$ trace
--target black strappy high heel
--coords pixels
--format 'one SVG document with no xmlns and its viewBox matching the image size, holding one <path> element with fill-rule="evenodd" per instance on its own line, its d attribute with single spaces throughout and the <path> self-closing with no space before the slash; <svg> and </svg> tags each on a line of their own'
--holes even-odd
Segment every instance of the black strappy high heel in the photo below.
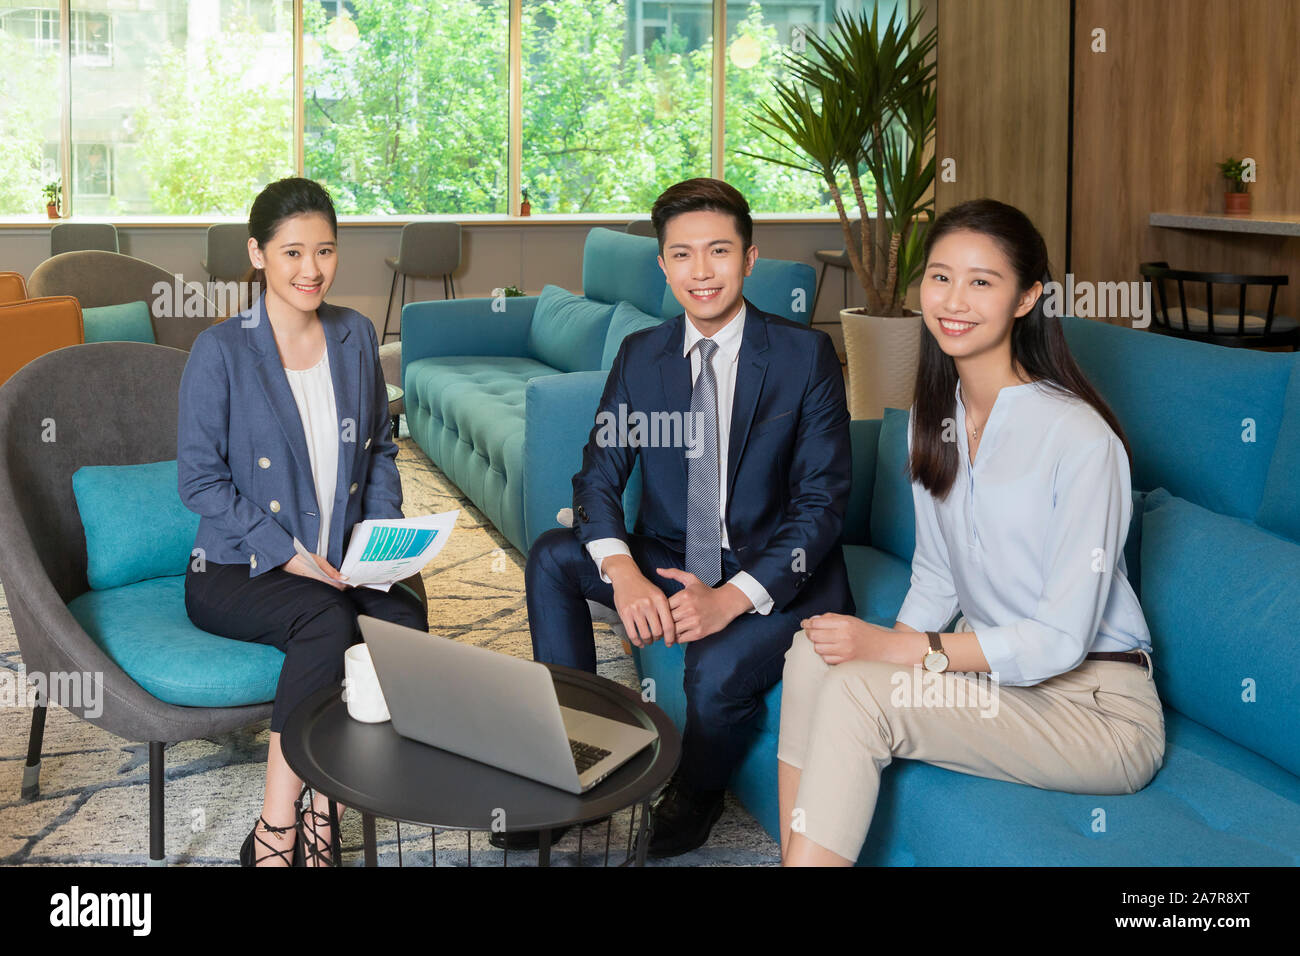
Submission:
<svg viewBox="0 0 1300 956">
<path fill-rule="evenodd" d="M 302 836 L 300 830 L 301 816 L 293 824 L 282 827 L 271 826 L 261 815 L 241 846 L 239 858 L 242 867 L 255 867 L 257 862 L 255 855 L 255 848 L 258 843 L 272 851 L 260 859 L 267 859 L 273 855 L 289 861 L 289 866 L 296 867 L 304 866 L 302 843 Z M 258 835 L 258 826 L 259 822 L 266 832 L 280 834 L 293 829 L 297 834 L 291 856 L 285 856 L 289 851 L 277 848 Z"/>
<path fill-rule="evenodd" d="M 299 810 L 298 822 L 299 832 L 298 846 L 304 847 L 305 858 L 301 865 L 307 866 L 309 860 L 313 866 L 338 866 L 341 854 L 340 838 L 339 834 L 340 824 L 335 814 L 325 814 L 315 810 L 312 804 L 308 803 L 307 808 Z M 324 841 L 317 838 L 316 827 L 327 825 L 331 826 L 331 836 L 328 854 L 320 848 Z M 299 800 L 308 792 L 305 786 Z M 311 834 L 308 840 L 308 828 Z"/>
</svg>

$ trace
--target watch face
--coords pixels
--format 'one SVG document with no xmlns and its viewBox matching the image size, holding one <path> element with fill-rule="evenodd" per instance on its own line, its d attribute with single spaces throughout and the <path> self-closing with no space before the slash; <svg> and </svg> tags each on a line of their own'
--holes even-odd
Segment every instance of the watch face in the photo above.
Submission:
<svg viewBox="0 0 1300 956">
<path fill-rule="evenodd" d="M 948 660 L 947 655 L 941 652 L 931 651 L 924 656 L 923 665 L 926 670 L 933 672 L 940 672 L 946 669 L 948 665 Z"/>
</svg>

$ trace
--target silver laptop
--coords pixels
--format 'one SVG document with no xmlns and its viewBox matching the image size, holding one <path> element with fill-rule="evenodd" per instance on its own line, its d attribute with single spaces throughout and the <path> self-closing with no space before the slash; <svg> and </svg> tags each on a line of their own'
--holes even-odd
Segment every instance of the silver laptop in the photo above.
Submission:
<svg viewBox="0 0 1300 956">
<path fill-rule="evenodd" d="M 549 670 L 542 664 L 447 639 L 365 615 L 357 615 L 361 631 L 370 652 L 395 730 L 401 735 L 573 793 L 584 793 L 656 739 L 658 732 L 560 706 Z"/>
</svg>

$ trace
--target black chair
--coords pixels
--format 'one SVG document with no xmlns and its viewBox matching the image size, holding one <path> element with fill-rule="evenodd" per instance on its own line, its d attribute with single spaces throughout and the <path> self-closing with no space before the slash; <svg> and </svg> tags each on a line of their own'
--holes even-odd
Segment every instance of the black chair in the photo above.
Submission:
<svg viewBox="0 0 1300 956">
<path fill-rule="evenodd" d="M 1300 325 L 1294 317 L 1275 315 L 1278 288 L 1289 283 L 1287 275 L 1248 275 L 1171 269 L 1166 261 L 1140 263 L 1139 269 L 1141 276 L 1152 283 L 1151 317 L 1153 330 L 1159 333 L 1228 347 L 1251 348 L 1290 347 L 1292 351 L 1300 350 Z M 1247 308 L 1247 289 L 1252 286 L 1269 290 L 1266 308 Z M 1186 286 L 1190 283 L 1196 289 L 1204 285 L 1204 301 L 1189 305 Z M 1176 301 L 1172 300 L 1167 282 L 1177 287 Z"/>
</svg>

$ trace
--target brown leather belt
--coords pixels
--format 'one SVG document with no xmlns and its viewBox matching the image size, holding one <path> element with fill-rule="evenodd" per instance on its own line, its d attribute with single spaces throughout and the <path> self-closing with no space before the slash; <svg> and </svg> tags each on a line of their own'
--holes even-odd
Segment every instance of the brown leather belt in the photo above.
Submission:
<svg viewBox="0 0 1300 956">
<path fill-rule="evenodd" d="M 1146 667 L 1148 662 L 1142 653 L 1137 651 L 1129 652 L 1093 652 L 1086 655 L 1085 660 L 1113 661 L 1133 663 Z"/>
</svg>

